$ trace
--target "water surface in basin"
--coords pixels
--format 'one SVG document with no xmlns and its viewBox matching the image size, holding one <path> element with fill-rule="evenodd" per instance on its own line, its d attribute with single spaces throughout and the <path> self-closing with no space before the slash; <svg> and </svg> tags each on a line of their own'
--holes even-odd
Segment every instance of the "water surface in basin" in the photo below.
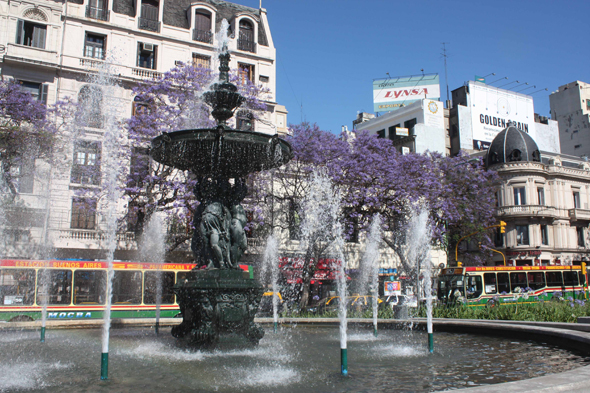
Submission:
<svg viewBox="0 0 590 393">
<path fill-rule="evenodd" d="M 428 354 L 426 332 L 381 330 L 376 339 L 370 330 L 350 330 L 348 346 L 349 377 L 342 377 L 339 372 L 340 362 L 339 336 L 337 328 L 298 327 L 280 329 L 276 334 L 269 328 L 257 348 L 231 349 L 229 343 L 223 344 L 219 351 L 192 351 L 178 345 L 167 329 L 162 329 L 158 337 L 149 329 L 112 329 L 108 382 L 100 380 L 101 330 L 49 330 L 44 344 L 39 343 L 39 332 L 0 332 L 0 391 L 99 392 L 159 391 L 174 392 L 198 391 L 237 392 L 370 392 L 374 391 L 409 392 L 447 390 L 524 379 L 564 371 L 588 364 L 590 358 L 564 349 L 529 341 L 464 334 L 435 333 L 435 354 Z"/>
</svg>

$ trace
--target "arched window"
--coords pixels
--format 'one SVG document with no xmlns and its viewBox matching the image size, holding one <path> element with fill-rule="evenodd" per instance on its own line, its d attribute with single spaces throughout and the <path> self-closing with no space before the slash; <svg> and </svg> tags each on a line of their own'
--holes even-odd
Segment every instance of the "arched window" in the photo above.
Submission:
<svg viewBox="0 0 590 393">
<path fill-rule="evenodd" d="M 540 162 L 541 161 L 540 154 L 539 150 L 534 150 L 532 154 L 533 161 L 538 162 Z"/>
<path fill-rule="evenodd" d="M 520 150 L 516 149 L 515 149 L 509 154 L 509 158 L 508 161 L 511 162 L 517 162 L 522 160 L 522 155 Z"/>
<path fill-rule="evenodd" d="M 95 128 L 101 128 L 103 119 L 102 114 L 102 92 L 100 88 L 93 86 L 85 86 L 80 90 L 78 98 L 79 114 L 79 119 L 82 125 Z"/>
<path fill-rule="evenodd" d="M 210 43 L 212 42 L 211 21 L 212 14 L 204 10 L 195 10 L 195 27 L 193 33 L 193 40 L 201 42 Z"/>
<path fill-rule="evenodd" d="M 242 19 L 239 23 L 239 30 L 238 49 L 241 50 L 251 52 L 255 52 L 254 31 L 254 26 L 250 21 L 246 19 Z"/>
</svg>

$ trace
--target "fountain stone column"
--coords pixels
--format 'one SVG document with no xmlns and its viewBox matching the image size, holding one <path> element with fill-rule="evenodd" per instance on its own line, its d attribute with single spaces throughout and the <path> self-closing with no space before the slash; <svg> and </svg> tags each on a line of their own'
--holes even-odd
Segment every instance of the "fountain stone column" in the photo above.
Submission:
<svg viewBox="0 0 590 393">
<path fill-rule="evenodd" d="M 291 146 L 276 135 L 231 129 L 227 123 L 237 108 L 246 100 L 238 92 L 236 86 L 229 82 L 228 74 L 230 54 L 226 51 L 220 55 L 220 81 L 212 86 L 212 90 L 204 93 L 204 100 L 212 109 L 212 116 L 217 120 L 217 128 L 182 130 L 163 134 L 153 139 L 150 153 L 155 160 L 178 169 L 191 171 L 198 179 L 194 194 L 200 203 L 193 218 L 194 233 L 191 246 L 198 266 L 174 287 L 184 322 L 172 329 L 172 335 L 198 347 L 213 347 L 224 333 L 235 333 L 245 336 L 252 344 L 257 344 L 264 334 L 263 329 L 253 321 L 263 293 L 263 287 L 254 279 L 252 274 L 241 269 L 239 265 L 240 258 L 247 248 L 247 240 L 244 230 L 246 216 L 241 203 L 247 192 L 245 177 L 251 173 L 280 166 L 288 162 L 292 156 Z"/>
</svg>

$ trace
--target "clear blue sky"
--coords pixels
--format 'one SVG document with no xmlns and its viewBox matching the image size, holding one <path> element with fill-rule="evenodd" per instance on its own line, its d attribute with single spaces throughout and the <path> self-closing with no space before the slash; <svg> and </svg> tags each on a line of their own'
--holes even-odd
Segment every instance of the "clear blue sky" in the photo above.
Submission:
<svg viewBox="0 0 590 393">
<path fill-rule="evenodd" d="M 372 79 L 406 75 L 425 73 L 439 73 L 441 84 L 441 101 L 446 98 L 442 42 L 447 42 L 449 91 L 461 86 L 465 81 L 495 72 L 496 76 L 487 78 L 488 83 L 504 77 L 510 78 L 493 86 L 518 80 L 538 87 L 522 92 L 528 93 L 547 88 L 532 95 L 536 113 L 549 117 L 549 94 L 560 86 L 575 80 L 590 82 L 590 29 L 587 21 L 590 14 L 590 1 L 584 0 L 440 1 L 348 0 L 262 0 L 262 6 L 267 9 L 270 27 L 277 53 L 277 101 L 287 107 L 289 123 L 315 122 L 323 129 L 339 133 L 342 125 L 350 127 L 358 111 L 373 112 L 372 97 Z M 243 5 L 258 8 L 260 0 L 230 0 Z M 517 85 L 513 82 L 507 89 Z"/>
</svg>

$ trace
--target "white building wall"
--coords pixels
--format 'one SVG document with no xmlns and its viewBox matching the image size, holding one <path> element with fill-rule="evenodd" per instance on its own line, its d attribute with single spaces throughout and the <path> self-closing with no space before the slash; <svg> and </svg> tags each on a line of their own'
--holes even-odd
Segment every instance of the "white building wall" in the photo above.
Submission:
<svg viewBox="0 0 590 393">
<path fill-rule="evenodd" d="M 559 123 L 559 134 L 561 145 L 561 149 L 563 153 L 577 156 L 590 156 L 590 84 L 579 81 L 575 81 L 562 86 L 556 91 L 549 96 L 551 112 L 551 118 Z"/>
</svg>

